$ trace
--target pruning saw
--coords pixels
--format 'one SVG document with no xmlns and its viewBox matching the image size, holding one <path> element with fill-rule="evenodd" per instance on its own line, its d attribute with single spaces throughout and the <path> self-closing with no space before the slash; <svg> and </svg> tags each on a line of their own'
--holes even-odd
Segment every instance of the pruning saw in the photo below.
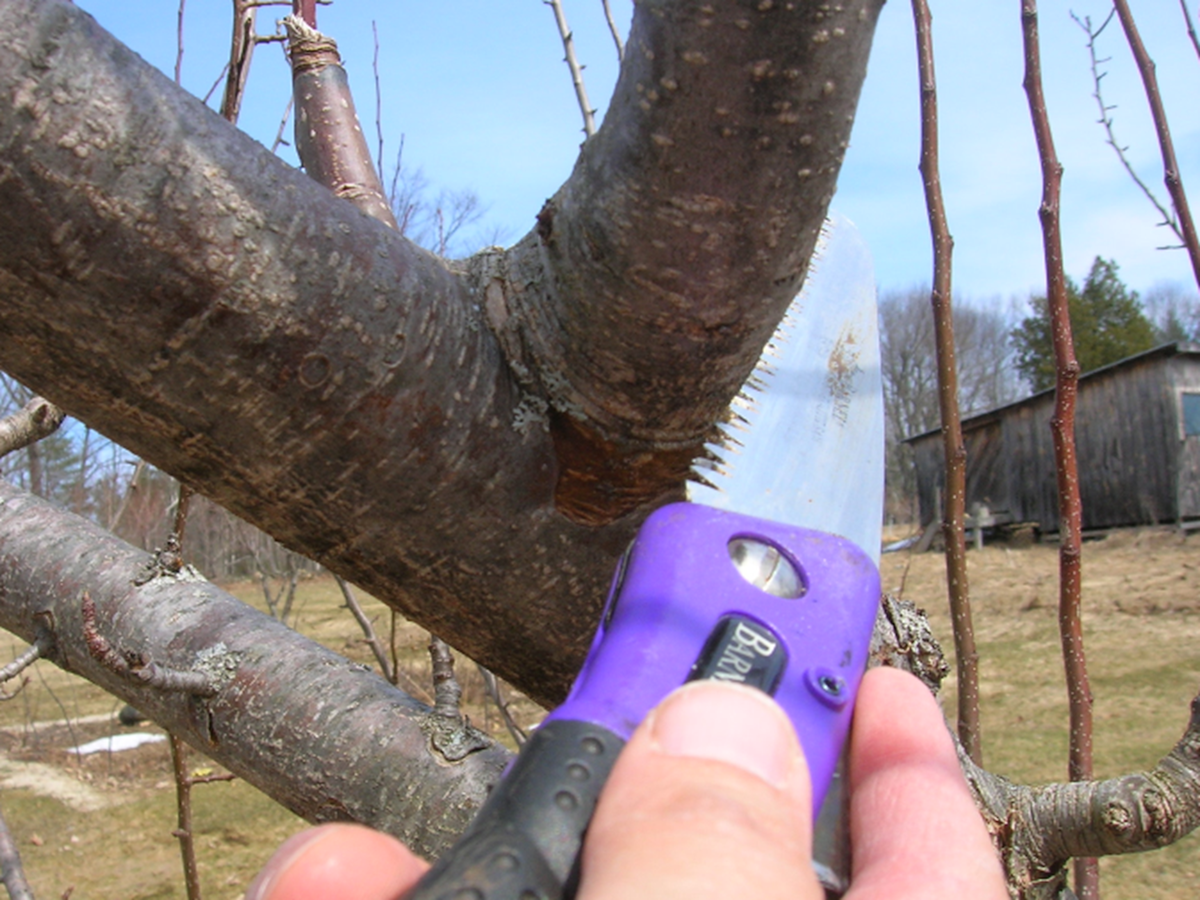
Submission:
<svg viewBox="0 0 1200 900">
<path fill-rule="evenodd" d="M 650 515 L 619 564 L 592 647 L 566 701 L 537 729 L 465 833 L 406 896 L 406 900 L 554 900 L 573 896 L 578 881 L 580 849 L 592 811 L 617 754 L 647 713 L 674 688 L 692 679 L 713 678 L 751 685 L 774 695 L 795 726 L 812 775 L 814 819 L 834 778 L 867 655 L 878 603 L 883 486 L 883 415 L 875 285 L 870 254 L 852 222 L 835 214 L 823 228 L 813 269 L 733 407 L 721 439 L 695 467 L 688 502 L 668 505 Z"/>
</svg>

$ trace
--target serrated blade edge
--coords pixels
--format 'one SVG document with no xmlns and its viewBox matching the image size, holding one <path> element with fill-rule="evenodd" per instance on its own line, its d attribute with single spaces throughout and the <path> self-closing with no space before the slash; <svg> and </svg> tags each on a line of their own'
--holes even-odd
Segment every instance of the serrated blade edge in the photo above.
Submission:
<svg viewBox="0 0 1200 900">
<path fill-rule="evenodd" d="M 707 459 L 693 464 L 699 481 L 688 482 L 688 496 L 694 502 L 840 535 L 854 541 L 878 563 L 881 541 L 884 483 L 884 428 L 875 280 L 870 252 L 854 224 L 843 216 L 833 212 L 823 229 L 812 269 L 732 409 L 740 421 L 720 425 L 727 440 L 707 446 Z"/>
</svg>

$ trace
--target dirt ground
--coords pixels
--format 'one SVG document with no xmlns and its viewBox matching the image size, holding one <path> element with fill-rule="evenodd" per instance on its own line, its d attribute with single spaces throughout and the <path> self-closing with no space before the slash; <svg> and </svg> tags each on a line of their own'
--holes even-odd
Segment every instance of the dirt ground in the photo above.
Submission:
<svg viewBox="0 0 1200 900">
<path fill-rule="evenodd" d="M 0 804 L 17 840 L 37 897 L 56 899 L 72 888 L 72 900 L 165 900 L 184 897 L 176 842 L 174 793 L 167 747 L 162 742 L 123 752 L 77 757 L 66 748 L 126 730 L 112 721 L 121 702 L 41 662 L 16 699 L 0 705 Z M 1085 637 L 1095 700 L 1097 777 L 1108 777 L 1151 767 L 1176 742 L 1188 719 L 1188 704 L 1200 685 L 1200 533 L 1185 539 L 1169 529 L 1121 532 L 1084 545 Z M 1057 549 L 1053 544 L 1018 546 L 994 544 L 968 554 L 977 641 L 981 658 L 985 765 L 1015 780 L 1036 783 L 1063 779 L 1066 768 L 1066 710 L 1055 620 Z M 195 830 L 206 899 L 235 900 L 275 846 L 304 824 L 243 782 L 207 784 L 196 788 Z M 1193 835 L 1167 850 L 1102 861 L 1102 894 L 1106 900 L 1193 900 L 1200 875 L 1200 836 Z M 885 554 L 881 568 L 885 588 L 925 606 L 951 658 L 941 555 Z M 331 579 L 318 579 L 301 585 L 299 630 L 358 661 L 372 662 L 353 621 L 343 609 Z M 429 681 L 421 631 L 406 625 L 399 638 L 406 671 L 401 686 L 420 694 Z M 502 738 L 505 726 L 484 703 L 477 673 L 460 663 L 473 721 Z M 539 710 L 517 697 L 517 713 L 525 723 L 538 718 Z M 235 594 L 262 605 L 256 585 L 233 585 Z M 953 716 L 956 683 L 951 675 L 943 695 L 944 708 Z M 0 657 L 11 658 L 21 645 L 0 640 Z M 190 766 L 201 775 L 213 764 L 196 755 Z M 387 620 L 381 607 L 366 602 L 379 627 Z"/>
</svg>

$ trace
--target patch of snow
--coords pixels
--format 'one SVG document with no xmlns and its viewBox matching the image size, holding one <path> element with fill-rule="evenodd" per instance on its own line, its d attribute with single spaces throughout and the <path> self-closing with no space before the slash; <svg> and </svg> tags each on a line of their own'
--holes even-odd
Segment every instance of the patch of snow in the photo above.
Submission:
<svg viewBox="0 0 1200 900">
<path fill-rule="evenodd" d="M 114 752 L 136 748 L 144 744 L 161 742 L 166 740 L 166 735 L 140 732 L 118 734 L 98 739 L 70 749 L 73 754 L 85 755 L 105 751 Z"/>
</svg>

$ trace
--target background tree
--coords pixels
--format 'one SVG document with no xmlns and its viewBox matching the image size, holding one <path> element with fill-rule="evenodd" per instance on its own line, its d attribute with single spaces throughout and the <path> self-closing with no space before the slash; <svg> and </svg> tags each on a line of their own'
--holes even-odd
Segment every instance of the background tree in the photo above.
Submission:
<svg viewBox="0 0 1200 900">
<path fill-rule="evenodd" d="M 1178 282 L 1163 282 L 1153 286 L 1144 294 L 1143 301 L 1146 314 L 1154 326 L 1156 341 L 1164 343 L 1175 341 L 1200 341 L 1200 295 L 1186 289 Z"/>
<path fill-rule="evenodd" d="M 1081 290 L 1072 279 L 1067 279 L 1067 293 L 1077 358 L 1082 372 L 1087 372 L 1150 348 L 1157 342 L 1154 327 L 1144 313 L 1136 292 L 1128 289 L 1119 278 L 1117 263 L 1096 257 Z M 1052 327 L 1046 297 L 1036 296 L 1030 300 L 1031 312 L 1011 334 L 1016 353 L 1015 366 L 1035 392 L 1051 387 L 1055 379 Z"/>
<path fill-rule="evenodd" d="M 915 513 L 916 485 L 911 448 L 902 443 L 905 439 L 938 427 L 939 419 L 934 332 L 927 287 L 921 286 L 901 291 L 885 291 L 879 298 L 881 361 L 884 390 L 887 466 L 887 515 L 895 521 L 912 521 Z M 1013 318 L 998 300 L 974 304 L 956 297 L 953 308 L 960 401 L 965 416 L 1011 402 L 1019 395 L 1019 384 L 1012 367 L 1013 350 L 1008 340 Z"/>
</svg>

